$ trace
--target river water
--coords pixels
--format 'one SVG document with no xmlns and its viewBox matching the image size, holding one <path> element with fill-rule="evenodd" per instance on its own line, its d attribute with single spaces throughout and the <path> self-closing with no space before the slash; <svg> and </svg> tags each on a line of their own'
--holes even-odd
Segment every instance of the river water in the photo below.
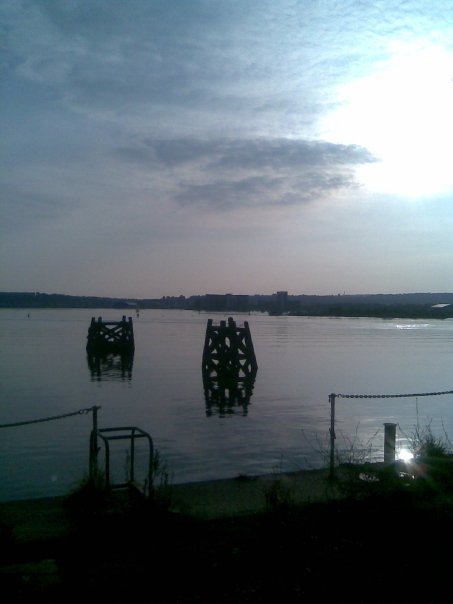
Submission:
<svg viewBox="0 0 453 604">
<path fill-rule="evenodd" d="M 136 426 L 150 434 L 173 484 L 202 480 L 322 467 L 328 457 L 330 416 L 329 394 L 394 394 L 440 392 L 453 390 L 453 320 L 433 321 L 270 316 L 263 314 L 234 314 L 238 326 L 249 323 L 259 370 L 248 403 L 220 407 L 205 397 L 201 368 L 206 325 L 210 317 L 216 324 L 228 315 L 187 311 L 141 310 L 139 318 L 132 313 L 136 349 L 132 365 L 121 367 L 118 357 L 96 368 L 89 364 L 85 348 L 87 332 L 92 316 L 118 322 L 124 311 L 73 309 L 4 309 L 0 311 L 0 368 L 1 374 L 0 425 L 67 414 L 97 405 L 99 428 Z M 21 426 L 0 428 L 0 501 L 65 494 L 87 474 L 92 414 L 88 413 Z M 453 395 L 394 398 L 336 398 L 336 443 L 345 461 L 351 448 L 355 458 L 366 452 L 374 460 L 382 459 L 384 422 L 397 423 L 397 450 L 407 445 L 418 423 L 440 437 L 453 436 Z M 120 483 L 127 478 L 128 441 L 118 441 L 112 449 L 112 479 Z M 137 442 L 137 474 L 142 471 L 147 455 L 146 440 Z"/>
</svg>

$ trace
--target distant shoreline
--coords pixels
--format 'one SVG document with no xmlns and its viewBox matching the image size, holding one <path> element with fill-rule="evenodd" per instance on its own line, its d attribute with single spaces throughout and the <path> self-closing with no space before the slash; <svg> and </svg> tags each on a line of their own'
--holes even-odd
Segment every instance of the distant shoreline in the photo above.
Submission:
<svg viewBox="0 0 453 604">
<path fill-rule="evenodd" d="M 137 299 L 76 296 L 35 292 L 0 292 L 0 308 L 32 310 L 37 309 L 115 309 L 127 314 L 149 309 L 172 310 L 186 310 L 198 312 L 231 314 L 240 313 L 266 313 L 272 316 L 346 317 L 355 318 L 415 319 L 444 319 L 453 318 L 453 293 L 376 294 L 364 295 L 332 295 L 328 296 L 306 295 L 291 295 L 285 292 L 269 295 L 257 295 L 210 294 L 195 296 L 165 296 L 159 299 Z"/>
</svg>

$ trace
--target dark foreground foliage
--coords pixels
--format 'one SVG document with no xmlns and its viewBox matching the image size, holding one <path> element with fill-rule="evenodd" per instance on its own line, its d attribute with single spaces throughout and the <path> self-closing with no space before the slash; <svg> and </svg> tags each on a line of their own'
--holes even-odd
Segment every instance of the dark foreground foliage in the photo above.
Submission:
<svg viewBox="0 0 453 604">
<path fill-rule="evenodd" d="M 451 602 L 452 534 L 451 475 L 441 470 L 435 483 L 423 480 L 416 484 L 392 479 L 377 489 L 374 481 L 358 483 L 351 479 L 346 499 L 302 506 L 291 506 L 246 517 L 222 520 L 201 521 L 167 512 L 140 499 L 125 502 L 97 500 L 92 507 L 79 499 L 77 513 L 69 506 L 68 513 L 74 514 L 75 530 L 59 541 L 40 544 L 39 557 L 54 560 L 59 579 L 38 586 L 26 581 L 11 580 L 4 585 L 5 602 L 26 601 L 42 598 L 47 602 L 82 602 L 87 599 L 101 602 L 198 603 L 316 602 L 334 598 L 336 602 Z M 19 547 L 11 550 L 19 561 L 22 552 Z"/>
</svg>

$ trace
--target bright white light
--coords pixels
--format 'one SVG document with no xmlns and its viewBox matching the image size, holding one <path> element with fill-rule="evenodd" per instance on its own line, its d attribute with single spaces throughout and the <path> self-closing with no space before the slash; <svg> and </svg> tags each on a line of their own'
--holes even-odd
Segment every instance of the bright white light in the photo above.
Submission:
<svg viewBox="0 0 453 604">
<path fill-rule="evenodd" d="M 401 449 L 398 454 L 398 459 L 403 460 L 401 461 L 407 462 L 411 461 L 414 457 L 411 451 L 407 450 L 409 449 Z"/>
<path fill-rule="evenodd" d="M 453 54 L 439 47 L 431 46 L 397 45 L 393 48 L 394 58 L 370 75 L 344 86 L 341 91 L 342 107 L 329 118 L 325 134 L 335 142 L 359 144 L 365 147 L 381 161 L 358 168 L 357 175 L 360 181 L 370 190 L 409 196 L 419 196 L 437 194 L 453 189 L 453 172 L 451 168 L 451 159 L 453 153 Z"/>
</svg>

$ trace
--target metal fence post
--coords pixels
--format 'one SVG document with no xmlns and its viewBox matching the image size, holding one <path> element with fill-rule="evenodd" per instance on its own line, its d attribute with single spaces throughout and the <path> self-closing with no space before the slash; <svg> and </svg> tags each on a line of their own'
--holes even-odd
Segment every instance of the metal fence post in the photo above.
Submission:
<svg viewBox="0 0 453 604">
<path fill-rule="evenodd" d="M 92 409 L 92 422 L 93 422 L 90 440 L 90 449 L 89 470 L 89 474 L 90 480 L 94 480 L 97 473 L 97 458 L 98 454 L 97 437 L 98 424 L 97 417 L 97 411 L 99 407 L 93 405 Z"/>
<path fill-rule="evenodd" d="M 330 417 L 331 421 L 330 426 L 330 470 L 329 477 L 331 480 L 335 478 L 335 423 L 335 404 L 336 394 L 333 393 L 329 395 L 330 409 Z"/>
</svg>

